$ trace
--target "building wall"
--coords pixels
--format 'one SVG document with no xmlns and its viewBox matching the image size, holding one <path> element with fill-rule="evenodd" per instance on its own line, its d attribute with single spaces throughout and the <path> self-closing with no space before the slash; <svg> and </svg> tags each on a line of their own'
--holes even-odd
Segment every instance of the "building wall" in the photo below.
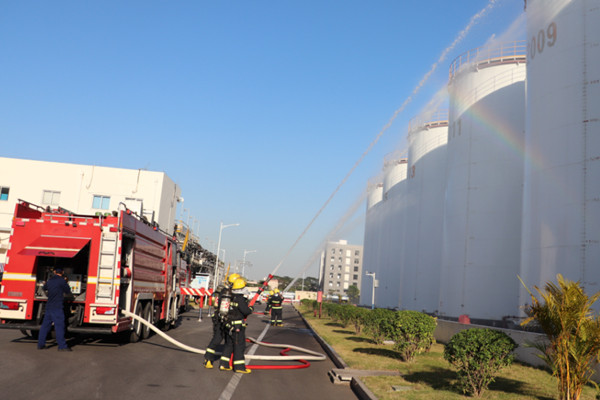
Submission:
<svg viewBox="0 0 600 400">
<path fill-rule="evenodd" d="M 0 264 L 4 261 L 15 206 L 19 199 L 44 207 L 48 206 L 55 208 L 59 206 L 75 213 L 92 215 L 98 212 L 107 213 L 118 209 L 121 202 L 139 214 L 143 211 L 147 219 L 156 221 L 161 229 L 169 233 L 173 233 L 177 201 L 181 195 L 181 189 L 163 172 L 147 171 L 52 162 L 6 158 L 0 157 L 0 187 L 4 189 L 3 194 L 0 198 Z"/>
<path fill-rule="evenodd" d="M 347 244 L 347 241 L 342 240 L 338 242 L 331 242 L 327 243 L 321 262 L 322 280 L 322 288 L 324 295 L 334 294 L 345 295 L 348 288 L 353 285 L 360 289 L 361 285 L 362 266 L 363 246 Z"/>
</svg>

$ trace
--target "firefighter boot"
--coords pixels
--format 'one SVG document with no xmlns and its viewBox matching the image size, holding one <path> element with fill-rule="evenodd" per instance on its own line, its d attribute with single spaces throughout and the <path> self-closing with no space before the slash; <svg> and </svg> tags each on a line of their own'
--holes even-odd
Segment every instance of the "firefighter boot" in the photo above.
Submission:
<svg viewBox="0 0 600 400">
<path fill-rule="evenodd" d="M 213 367 L 213 365 L 211 361 L 209 360 L 205 360 L 205 361 L 204 365 L 206 369 L 212 369 Z"/>
<path fill-rule="evenodd" d="M 252 372 L 252 370 L 248 368 L 244 368 L 246 369 L 235 370 L 233 371 L 237 373 L 248 374 Z"/>
</svg>

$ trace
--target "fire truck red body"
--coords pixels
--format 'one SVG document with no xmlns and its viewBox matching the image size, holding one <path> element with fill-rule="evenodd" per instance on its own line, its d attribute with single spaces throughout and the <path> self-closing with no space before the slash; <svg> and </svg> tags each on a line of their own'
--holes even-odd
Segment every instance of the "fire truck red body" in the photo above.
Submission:
<svg viewBox="0 0 600 400">
<path fill-rule="evenodd" d="M 150 334 L 149 328 L 121 314 L 120 310 L 128 310 L 165 329 L 175 325 L 183 300 L 180 289 L 190 277 L 179 256 L 175 239 L 123 207 L 117 212 L 95 216 L 77 215 L 60 208 L 56 210 L 45 209 L 20 200 L 16 206 L 4 274 L 0 291 L 0 328 L 15 328 L 35 334 L 41 325 L 47 298 L 42 286 L 56 267 L 63 268 L 75 298 L 66 301 L 67 331 L 74 332 L 107 333 L 126 332 L 132 342 L 145 338 Z"/>
</svg>

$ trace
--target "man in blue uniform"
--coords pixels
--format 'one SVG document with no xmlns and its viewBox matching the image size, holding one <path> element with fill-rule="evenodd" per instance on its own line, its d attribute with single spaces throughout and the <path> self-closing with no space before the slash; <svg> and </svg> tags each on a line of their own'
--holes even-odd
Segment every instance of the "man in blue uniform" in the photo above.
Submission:
<svg viewBox="0 0 600 400">
<path fill-rule="evenodd" d="M 65 328 L 64 301 L 65 295 L 72 296 L 72 293 L 68 284 L 63 275 L 63 270 L 60 268 L 55 268 L 55 274 L 44 284 L 43 288 L 47 293 L 48 298 L 46 304 L 45 313 L 39 334 L 38 343 L 38 349 L 45 349 L 46 337 L 51 328 L 52 324 L 54 324 L 59 351 L 73 351 L 67 346 L 65 338 Z"/>
</svg>

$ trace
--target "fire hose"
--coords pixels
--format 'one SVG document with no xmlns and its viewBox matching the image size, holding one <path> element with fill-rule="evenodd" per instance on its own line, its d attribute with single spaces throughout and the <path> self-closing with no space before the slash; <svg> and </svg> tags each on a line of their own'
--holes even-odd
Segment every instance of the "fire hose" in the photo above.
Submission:
<svg viewBox="0 0 600 400">
<path fill-rule="evenodd" d="M 287 355 L 272 356 L 262 355 L 245 355 L 245 360 L 298 361 L 321 361 L 326 360 L 327 357 L 323 354 L 297 346 L 286 344 L 273 344 L 259 341 L 249 336 L 247 340 L 256 344 L 267 347 L 280 348 L 286 349 L 279 354 L 287 353 L 287 351 L 292 350 L 307 354 L 306 356 L 294 355 L 291 356 Z M 206 354 L 205 350 L 192 347 L 182 343 L 172 338 L 144 319 L 126 310 L 120 311 L 126 316 L 130 317 L 147 326 L 164 339 L 182 349 L 193 353 L 202 354 Z"/>
</svg>

